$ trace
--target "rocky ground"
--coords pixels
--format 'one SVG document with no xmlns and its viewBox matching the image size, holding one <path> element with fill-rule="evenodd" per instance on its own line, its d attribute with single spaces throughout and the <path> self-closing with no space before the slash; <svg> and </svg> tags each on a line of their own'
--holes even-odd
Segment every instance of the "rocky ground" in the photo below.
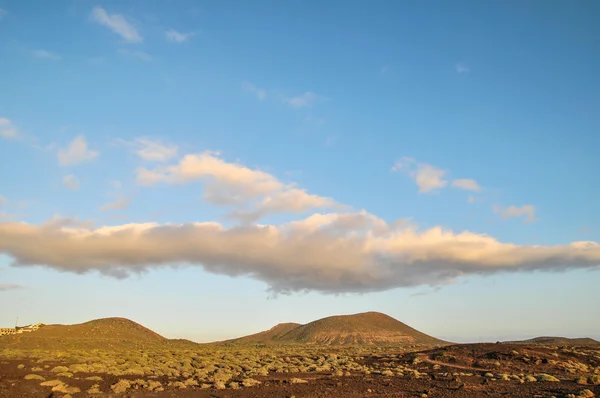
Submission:
<svg viewBox="0 0 600 398">
<path fill-rule="evenodd" d="M 178 350 L 167 351 L 105 352 L 98 350 L 79 352 L 26 351 L 4 350 L 0 353 L 0 397 L 57 397 L 114 396 L 147 397 L 419 397 L 600 397 L 600 347 L 557 347 L 503 344 L 472 344 L 424 349 L 420 347 L 354 348 L 274 347 L 206 347 L 202 351 Z"/>
</svg>

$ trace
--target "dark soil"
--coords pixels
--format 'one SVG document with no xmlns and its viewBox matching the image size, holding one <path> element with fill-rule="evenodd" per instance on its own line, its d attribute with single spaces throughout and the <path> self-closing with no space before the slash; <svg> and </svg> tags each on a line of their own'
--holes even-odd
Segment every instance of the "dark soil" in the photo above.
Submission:
<svg viewBox="0 0 600 398">
<path fill-rule="evenodd" d="M 574 376 L 549 363 L 550 359 L 565 361 L 571 358 L 594 367 L 600 366 L 600 359 L 596 356 L 575 354 L 547 347 L 497 344 L 475 344 L 451 346 L 418 353 L 378 353 L 360 360 L 376 367 L 381 364 L 383 368 L 394 362 L 405 365 L 418 358 L 422 361 L 411 366 L 428 375 L 422 378 L 389 376 L 356 374 L 340 377 L 325 373 L 306 373 L 300 374 L 278 373 L 256 378 L 262 382 L 258 387 L 220 390 L 191 387 L 181 390 L 170 387 L 161 392 L 151 392 L 143 390 L 129 390 L 122 395 L 111 394 L 110 386 L 120 379 L 136 380 L 140 377 L 118 377 L 99 373 L 103 380 L 99 383 L 103 396 L 138 397 L 204 397 L 208 398 L 267 397 L 407 397 L 421 397 L 423 393 L 430 397 L 521 397 L 560 398 L 587 389 L 600 397 L 600 385 L 579 385 L 574 380 Z M 1 360 L 0 367 L 0 397 L 63 397 L 63 393 L 52 393 L 50 387 L 40 387 L 40 380 L 24 380 L 25 375 L 31 373 L 31 367 L 36 365 L 33 360 Z M 496 363 L 492 373 L 529 374 L 549 373 L 559 378 L 561 382 L 529 382 L 521 383 L 517 380 L 504 381 L 496 378 L 492 379 L 483 375 L 489 370 L 480 364 Z M 61 378 L 70 386 L 78 387 L 83 391 L 73 396 L 78 397 L 90 396 L 85 391 L 98 382 L 82 380 L 91 374 L 76 373 L 73 378 Z M 35 372 L 49 380 L 57 379 L 56 375 L 48 371 L 55 363 L 45 363 L 51 366 L 42 372 Z M 289 383 L 292 377 L 304 379 L 308 383 L 296 384 Z M 168 378 L 154 378 L 166 386 Z M 472 374 L 461 376 L 452 375 L 460 372 Z M 18 369 L 18 364 L 24 364 L 26 369 Z"/>
</svg>

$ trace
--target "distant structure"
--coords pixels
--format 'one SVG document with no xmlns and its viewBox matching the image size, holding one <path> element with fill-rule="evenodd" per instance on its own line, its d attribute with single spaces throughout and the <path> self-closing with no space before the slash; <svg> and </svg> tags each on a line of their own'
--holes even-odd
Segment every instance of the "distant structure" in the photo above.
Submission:
<svg viewBox="0 0 600 398">
<path fill-rule="evenodd" d="M 24 326 L 20 327 L 18 325 L 18 321 L 17 319 L 17 323 L 14 328 L 0 328 L 0 336 L 9 335 L 19 334 L 23 333 L 36 331 L 45 325 L 42 323 L 38 323 Z"/>
</svg>

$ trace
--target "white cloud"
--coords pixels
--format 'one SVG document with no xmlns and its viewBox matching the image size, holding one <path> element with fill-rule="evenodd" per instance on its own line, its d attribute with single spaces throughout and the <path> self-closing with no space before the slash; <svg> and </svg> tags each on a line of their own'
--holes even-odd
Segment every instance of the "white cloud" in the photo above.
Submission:
<svg viewBox="0 0 600 398">
<path fill-rule="evenodd" d="M 112 202 L 110 202 L 104 205 L 99 209 L 102 211 L 108 211 L 123 210 L 130 206 L 131 200 L 131 198 L 123 197 L 119 197 L 119 198 Z"/>
<path fill-rule="evenodd" d="M 193 32 L 181 33 L 177 31 L 174 29 L 169 29 L 169 30 L 165 32 L 165 35 L 166 39 L 172 42 L 181 43 L 186 41 L 190 38 L 197 34 L 197 32 Z"/>
<path fill-rule="evenodd" d="M 263 171 L 251 169 L 236 163 L 229 163 L 220 158 L 218 153 L 208 151 L 198 154 L 188 154 L 181 159 L 178 164 L 158 167 L 154 169 L 139 168 L 136 172 L 138 185 L 150 186 L 160 183 L 183 183 L 204 180 L 204 200 L 216 205 L 229 206 L 236 206 L 236 210 L 229 216 L 250 221 L 272 214 L 286 212 L 300 213 L 315 208 L 328 208 L 336 205 L 332 199 L 308 194 L 303 190 L 298 188 L 293 184 L 285 184 L 272 175 Z"/>
<path fill-rule="evenodd" d="M 0 136 L 6 138 L 17 138 L 19 135 L 18 130 L 14 124 L 8 119 L 6 118 L 0 117 Z"/>
<path fill-rule="evenodd" d="M 135 51 L 124 49 L 119 49 L 117 52 L 122 55 L 129 57 L 136 58 L 143 61 L 150 61 L 154 58 L 151 55 L 143 51 L 133 50 Z"/>
<path fill-rule="evenodd" d="M 536 220 L 535 214 L 536 210 L 535 206 L 531 205 L 524 205 L 519 207 L 512 205 L 506 208 L 494 204 L 493 208 L 494 212 L 499 215 L 503 218 L 516 218 L 523 217 L 526 222 L 532 222 Z"/>
<path fill-rule="evenodd" d="M 91 160 L 95 158 L 99 155 L 99 152 L 88 149 L 87 142 L 84 136 L 80 135 L 75 138 L 67 147 L 58 150 L 58 156 L 59 164 L 65 166 L 74 165 L 78 164 L 82 162 Z"/>
<path fill-rule="evenodd" d="M 471 179 L 457 179 L 452 182 L 452 186 L 456 188 L 459 188 L 465 190 L 478 192 L 481 190 L 481 186 L 475 180 Z"/>
<path fill-rule="evenodd" d="M 597 269 L 600 262 L 600 244 L 596 242 L 577 242 L 555 246 L 531 246 L 503 243 L 491 237 L 466 231 L 457 233 L 438 227 L 420 231 L 412 227 L 395 227 L 366 212 L 335 214 L 318 214 L 292 224 L 237 226 L 227 228 L 215 222 L 193 222 L 182 224 L 127 224 L 94 228 L 71 222 L 56 222 L 39 225 L 17 222 L 0 223 L 0 251 L 14 258 L 16 266 L 44 265 L 63 271 L 82 273 L 95 270 L 107 275 L 122 277 L 150 269 L 185 263 L 203 268 L 209 272 L 234 276 L 246 276 L 265 282 L 276 292 L 303 291 L 307 289 L 328 293 L 381 291 L 394 288 L 427 284 L 436 286 L 470 275 L 487 275 L 501 272 L 560 271 L 574 268 Z"/>
<path fill-rule="evenodd" d="M 62 58 L 58 54 L 45 50 L 37 49 L 39 50 L 35 50 L 31 51 L 31 55 L 35 57 L 36 58 L 50 60 L 59 60 Z"/>
<path fill-rule="evenodd" d="M 178 146 L 171 144 L 166 144 L 158 140 L 154 140 L 143 137 L 137 137 L 132 142 L 120 139 L 116 141 L 124 145 L 130 146 L 135 148 L 134 152 L 142 159 L 146 161 L 157 162 L 165 162 L 176 156 L 178 152 Z"/>
<path fill-rule="evenodd" d="M 402 171 L 408 174 L 416 183 L 419 188 L 419 193 L 428 193 L 437 190 L 446 186 L 448 182 L 443 178 L 447 173 L 447 171 L 435 167 L 429 164 L 416 162 L 415 160 L 409 157 L 405 157 L 400 161 L 399 161 L 392 167 L 392 171 Z"/>
<path fill-rule="evenodd" d="M 465 63 L 460 62 L 455 65 L 455 68 L 458 73 L 469 73 L 470 71 L 470 70 L 469 66 Z"/>
<path fill-rule="evenodd" d="M 475 196 L 471 195 L 469 195 L 467 199 L 467 203 L 473 204 L 471 203 L 476 203 L 478 200 Z"/>
<path fill-rule="evenodd" d="M 251 83 L 249 82 L 243 82 L 242 85 L 242 89 L 247 92 L 254 94 L 261 101 L 267 98 L 267 94 L 266 90 L 258 88 Z"/>
<path fill-rule="evenodd" d="M 300 108 L 312 106 L 319 98 L 319 96 L 313 92 L 309 91 L 295 97 L 285 99 L 285 102 L 295 108 Z"/>
<path fill-rule="evenodd" d="M 69 174 L 69 175 L 64 176 L 62 181 L 64 185 L 68 188 L 72 190 L 78 190 L 79 188 L 79 181 L 77 177 L 73 174 Z"/>
<path fill-rule="evenodd" d="M 102 7 L 96 6 L 92 12 L 92 19 L 98 23 L 107 27 L 127 41 L 133 43 L 141 42 L 143 39 L 135 27 L 131 24 L 120 14 L 109 14 Z"/>
</svg>

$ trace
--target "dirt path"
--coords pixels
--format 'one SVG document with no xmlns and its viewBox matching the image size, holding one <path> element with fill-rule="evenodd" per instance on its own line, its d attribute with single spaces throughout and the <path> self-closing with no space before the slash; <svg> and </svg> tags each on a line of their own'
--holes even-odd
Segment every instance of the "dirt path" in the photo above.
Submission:
<svg viewBox="0 0 600 398">
<path fill-rule="evenodd" d="M 490 372 L 490 370 L 482 368 L 472 367 L 447 363 L 430 359 L 427 355 L 428 354 L 418 354 L 417 356 L 421 361 L 426 362 L 432 364 L 458 369 L 474 371 L 481 372 Z"/>
</svg>

